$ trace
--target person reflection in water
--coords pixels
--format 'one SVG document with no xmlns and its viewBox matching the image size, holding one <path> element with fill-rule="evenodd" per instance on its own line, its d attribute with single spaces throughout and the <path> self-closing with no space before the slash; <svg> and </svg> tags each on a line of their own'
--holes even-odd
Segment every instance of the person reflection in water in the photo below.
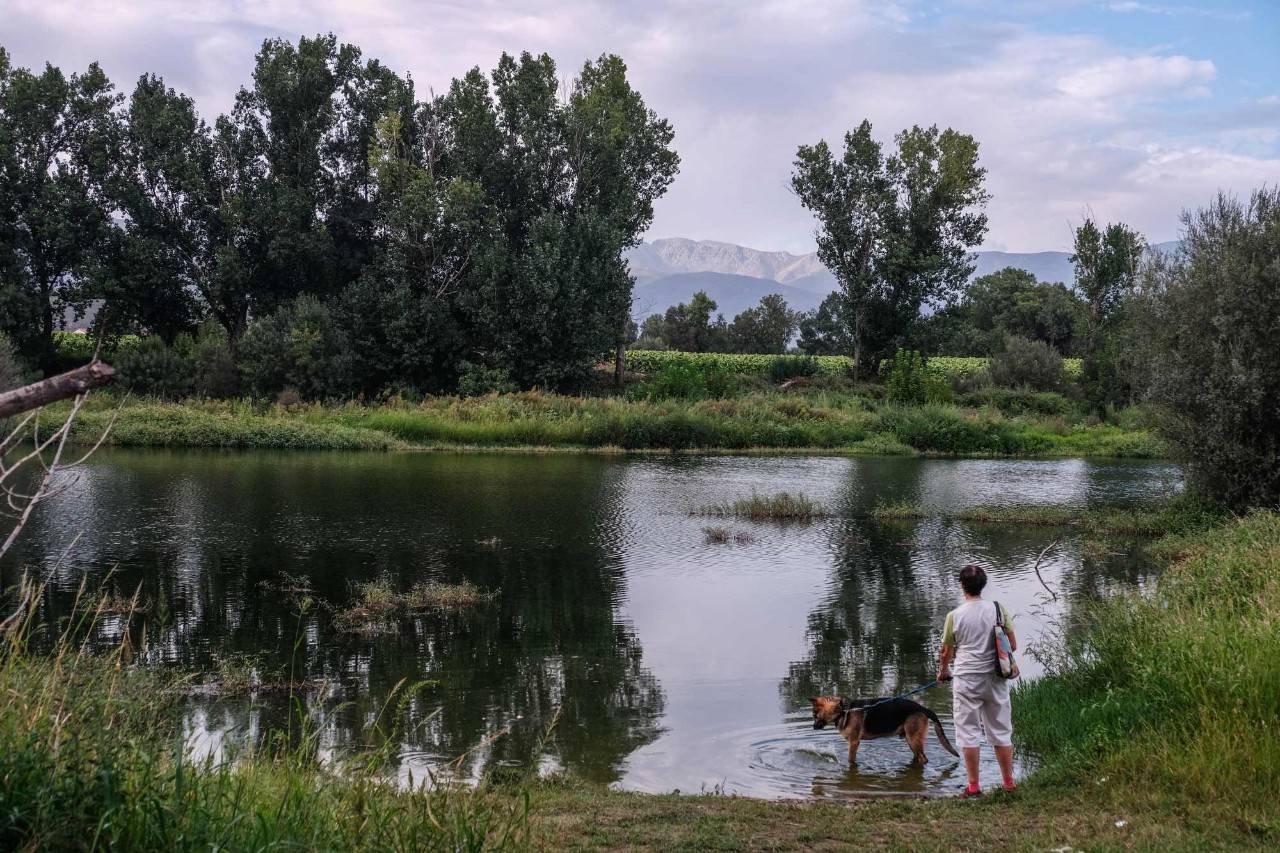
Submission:
<svg viewBox="0 0 1280 853">
<path fill-rule="evenodd" d="M 958 576 L 965 602 L 946 615 L 938 673 L 938 681 L 953 680 L 953 716 L 957 744 L 962 750 L 968 781 L 965 796 L 981 795 L 979 780 L 980 747 L 983 731 L 994 748 L 1006 791 L 1015 789 L 1012 771 L 1013 757 L 1011 711 L 1008 681 L 995 672 L 996 653 L 994 629 L 997 623 L 997 608 L 1012 648 L 1016 652 L 1017 642 L 1010 616 L 1004 606 L 983 599 L 981 594 L 987 583 L 987 576 L 982 567 L 970 564 L 961 569 Z"/>
</svg>

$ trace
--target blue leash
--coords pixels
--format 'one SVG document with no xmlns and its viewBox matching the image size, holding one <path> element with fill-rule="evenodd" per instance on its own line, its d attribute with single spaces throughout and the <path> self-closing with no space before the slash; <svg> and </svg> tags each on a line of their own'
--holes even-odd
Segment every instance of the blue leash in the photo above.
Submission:
<svg viewBox="0 0 1280 853">
<path fill-rule="evenodd" d="M 914 689 L 898 695 L 884 698 L 867 705 L 861 706 L 858 710 L 865 710 L 883 703 L 908 697 L 925 691 L 937 685 L 940 681 L 935 680 Z"/>
</svg>

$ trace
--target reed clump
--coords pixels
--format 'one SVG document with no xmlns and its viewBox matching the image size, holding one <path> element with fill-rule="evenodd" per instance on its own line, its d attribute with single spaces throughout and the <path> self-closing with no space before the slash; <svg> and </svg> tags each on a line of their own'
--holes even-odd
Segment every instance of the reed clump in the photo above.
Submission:
<svg viewBox="0 0 1280 853">
<path fill-rule="evenodd" d="M 400 618 L 409 613 L 431 610 L 447 610 L 468 608 L 493 601 L 497 596 L 497 592 L 484 590 L 469 581 L 454 583 L 434 582 L 418 583 L 407 592 L 397 591 L 389 577 L 382 576 L 373 580 L 355 584 L 352 603 L 336 611 L 333 622 L 339 630 L 349 633 L 368 635 L 398 634 Z"/>
<path fill-rule="evenodd" d="M 808 522 L 828 517 L 829 513 L 817 502 L 800 493 L 781 492 L 773 494 L 753 493 L 749 496 L 729 502 L 706 505 L 695 512 L 700 515 L 743 518 L 754 521 Z"/>
<path fill-rule="evenodd" d="M 457 583 L 432 582 L 415 585 L 405 597 L 405 606 L 410 610 L 445 609 L 454 609 L 471 607 L 493 601 L 497 596 L 497 592 L 484 590 L 468 581 Z"/>
</svg>

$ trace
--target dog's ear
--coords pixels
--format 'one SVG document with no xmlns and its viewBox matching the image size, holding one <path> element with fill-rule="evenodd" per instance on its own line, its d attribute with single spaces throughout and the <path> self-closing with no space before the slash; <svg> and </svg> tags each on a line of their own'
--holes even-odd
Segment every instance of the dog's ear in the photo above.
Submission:
<svg viewBox="0 0 1280 853">
<path fill-rule="evenodd" d="M 820 701 L 820 697 L 811 697 L 810 701 L 813 708 L 818 708 Z"/>
</svg>

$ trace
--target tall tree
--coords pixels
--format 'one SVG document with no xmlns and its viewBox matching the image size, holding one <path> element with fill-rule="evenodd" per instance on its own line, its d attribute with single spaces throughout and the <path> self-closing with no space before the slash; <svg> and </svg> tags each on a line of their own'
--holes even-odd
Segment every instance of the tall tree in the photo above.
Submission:
<svg viewBox="0 0 1280 853">
<path fill-rule="evenodd" d="M 735 317 L 727 329 L 728 346 L 735 352 L 754 354 L 780 354 L 785 352 L 787 345 L 795 334 L 799 323 L 799 315 L 790 309 L 781 294 L 771 294 L 762 298 L 758 306 L 746 309 Z"/>
<path fill-rule="evenodd" d="M 688 352 L 705 352 L 718 351 L 724 348 L 725 333 L 726 327 L 722 316 L 716 315 L 717 303 L 702 290 L 693 294 L 689 303 L 682 303 L 668 308 L 662 317 L 661 336 L 670 349 Z"/>
<path fill-rule="evenodd" d="M 369 171 L 368 154 L 377 121 L 387 113 L 398 114 L 403 129 L 413 125 L 412 87 L 375 61 L 363 62 L 358 47 L 339 43 L 332 34 L 300 39 L 296 45 L 279 39 L 266 40 L 257 56 L 252 87 L 240 89 L 232 112 L 217 122 L 216 143 L 226 208 L 223 213 L 237 235 L 228 246 L 236 256 L 222 296 L 233 316 L 228 327 L 234 339 L 244 327 L 244 312 L 267 313 L 301 293 L 332 294 L 358 277 L 371 258 L 376 215 L 376 184 Z"/>
<path fill-rule="evenodd" d="M 856 130 L 845 134 L 843 154 L 837 159 L 825 141 L 799 147 L 792 174 L 792 187 L 802 204 L 818 218 L 817 242 L 819 258 L 837 278 L 848 312 L 855 370 L 862 375 L 873 372 L 882 357 L 900 340 L 926 302 L 941 302 L 956 295 L 974 269 L 969 251 L 986 232 L 984 169 L 978 165 L 978 146 L 972 137 L 950 130 L 912 128 L 896 135 L 897 152 L 886 157 L 865 119 Z"/>
<path fill-rule="evenodd" d="M 198 116 L 191 99 L 165 86 L 162 79 L 146 74 L 137 83 L 122 122 L 119 147 L 110 174 L 109 186 L 120 226 L 114 234 L 108 262 L 104 266 L 99 292 L 105 301 L 102 312 L 110 322 L 131 325 L 171 342 L 178 333 L 193 327 L 203 312 L 200 299 L 215 305 L 219 247 L 226 241 L 225 224 L 220 215 L 219 184 L 215 170 L 215 150 L 210 129 Z"/>
<path fill-rule="evenodd" d="M 816 310 L 807 313 L 799 319 L 798 328 L 799 332 L 798 349 L 809 355 L 841 355 L 852 351 L 853 342 L 848 331 L 853 327 L 843 293 L 836 291 L 827 296 Z"/>
<path fill-rule="evenodd" d="M 1182 252 L 1172 256 L 1155 253 L 1142 268 L 1136 302 L 1136 334 L 1132 340 L 1146 398 L 1157 412 L 1160 429 L 1182 453 L 1192 488 L 1237 510 L 1280 507 L 1280 360 L 1276 342 L 1280 329 L 1280 187 L 1256 190 L 1247 203 L 1222 194 L 1204 209 L 1183 214 Z"/>
<path fill-rule="evenodd" d="M 610 55 L 584 66 L 565 103 L 558 98 L 559 80 L 550 57 L 524 54 L 518 59 L 504 55 L 492 75 L 492 89 L 476 70 L 454 84 L 448 96 L 435 105 L 428 135 L 441 138 L 446 149 L 436 168 L 481 185 L 498 227 L 494 240 L 475 253 L 462 306 L 490 346 L 480 359 L 509 369 L 517 384 L 556 387 L 577 384 L 602 354 L 616 347 L 628 318 L 633 282 L 621 257 L 652 219 L 652 204 L 672 180 L 678 161 L 670 147 L 671 127 L 647 108 L 625 78 L 625 64 Z M 449 141 L 466 141 L 451 152 Z"/>
<path fill-rule="evenodd" d="M 69 78 L 50 64 L 39 74 L 12 67 L 7 54 L 0 48 L 0 269 L 3 273 L 0 323 L 25 353 L 46 368 L 54 365 L 53 335 L 68 308 L 83 310 L 92 298 L 86 287 L 112 226 L 103 181 L 111 159 L 115 132 L 113 111 L 120 99 L 97 64 Z"/>
<path fill-rule="evenodd" d="M 1114 326 L 1126 299 L 1133 290 L 1140 262 L 1145 251 L 1145 241 L 1140 234 L 1121 223 L 1109 224 L 1104 231 L 1100 230 L 1090 217 L 1075 232 L 1074 252 L 1071 258 L 1076 274 L 1076 287 L 1087 303 L 1083 356 L 1083 369 L 1086 392 L 1098 406 L 1115 394 L 1116 375 L 1115 359 L 1107 354 L 1108 335 Z"/>
</svg>

